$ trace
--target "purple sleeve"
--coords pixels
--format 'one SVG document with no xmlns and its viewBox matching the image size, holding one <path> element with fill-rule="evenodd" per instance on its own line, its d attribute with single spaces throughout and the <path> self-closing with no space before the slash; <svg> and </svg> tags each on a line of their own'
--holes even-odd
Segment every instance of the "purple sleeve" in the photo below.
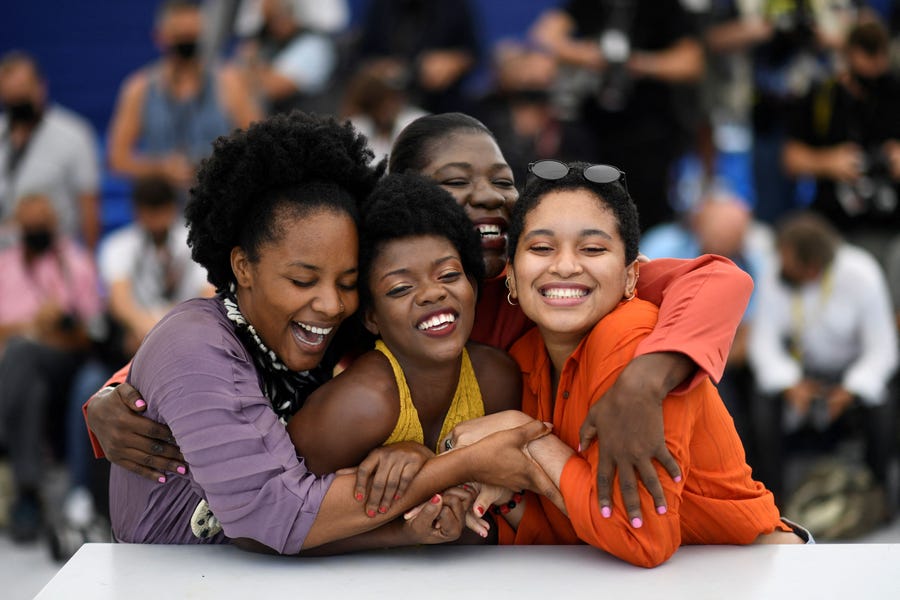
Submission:
<svg viewBox="0 0 900 600">
<path fill-rule="evenodd" d="M 260 389 L 256 370 L 221 311 L 217 299 L 189 301 L 177 309 L 149 334 L 136 357 L 131 372 L 132 381 L 148 403 L 148 416 L 157 418 L 170 427 L 189 465 L 194 487 L 199 487 L 229 538 L 252 538 L 284 554 L 296 554 L 300 549 L 334 476 L 316 478 L 298 458 L 284 426 L 280 423 Z"/>
</svg>

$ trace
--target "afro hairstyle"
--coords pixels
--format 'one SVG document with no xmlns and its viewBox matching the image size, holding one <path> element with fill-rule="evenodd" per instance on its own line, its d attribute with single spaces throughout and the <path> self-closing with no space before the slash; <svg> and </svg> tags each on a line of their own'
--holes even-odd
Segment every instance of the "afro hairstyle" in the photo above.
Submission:
<svg viewBox="0 0 900 600">
<path fill-rule="evenodd" d="M 234 280 L 230 259 L 231 248 L 240 246 L 253 261 L 258 260 L 261 245 L 279 240 L 283 232 L 279 219 L 287 214 L 297 219 L 323 209 L 347 214 L 358 224 L 359 203 L 371 192 L 384 170 L 383 163 L 374 168 L 368 165 L 373 158 L 365 137 L 357 133 L 349 123 L 340 124 L 333 119 L 297 112 L 274 116 L 214 141 L 212 155 L 202 162 L 185 214 L 189 230 L 188 240 L 194 260 L 207 269 L 209 281 L 219 290 L 225 290 Z"/>
<path fill-rule="evenodd" d="M 388 174 L 379 183 L 363 207 L 359 270 L 360 276 L 359 292 L 362 306 L 371 306 L 370 272 L 373 264 L 386 244 L 395 240 L 425 236 L 436 236 L 447 239 L 459 253 L 464 273 L 479 285 L 484 276 L 484 267 L 480 238 L 464 210 L 450 194 L 431 180 L 413 173 Z"/>
</svg>

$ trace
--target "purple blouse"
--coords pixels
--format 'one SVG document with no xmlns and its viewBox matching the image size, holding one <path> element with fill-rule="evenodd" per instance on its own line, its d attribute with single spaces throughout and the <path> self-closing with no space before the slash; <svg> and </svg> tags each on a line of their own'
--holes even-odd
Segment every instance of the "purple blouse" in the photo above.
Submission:
<svg viewBox="0 0 900 600">
<path fill-rule="evenodd" d="M 299 552 L 334 476 L 319 477 L 309 472 L 262 392 L 257 371 L 226 316 L 221 299 L 192 299 L 177 306 L 147 335 L 133 361 L 128 381 L 140 391 L 148 406 L 145 415 L 169 426 L 188 464 L 189 474 L 168 473 L 166 484 L 155 483 L 113 464 L 110 479 L 110 507 L 114 535 L 121 542 L 175 544 L 204 543 L 227 543 L 229 538 L 252 538 L 280 552 L 290 555 Z M 205 497 L 224 531 L 204 541 L 191 533 L 190 519 L 199 501 Z"/>
</svg>

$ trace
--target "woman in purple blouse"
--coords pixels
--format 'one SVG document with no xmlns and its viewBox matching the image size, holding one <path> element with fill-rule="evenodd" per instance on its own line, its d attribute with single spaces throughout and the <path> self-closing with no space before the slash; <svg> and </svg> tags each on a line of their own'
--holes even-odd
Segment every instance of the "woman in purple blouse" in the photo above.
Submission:
<svg viewBox="0 0 900 600">
<path fill-rule="evenodd" d="M 308 394 L 330 376 L 340 349 L 339 327 L 357 308 L 357 202 L 366 196 L 382 173 L 368 166 L 371 156 L 364 140 L 349 125 L 296 113 L 275 117 L 216 141 L 212 155 L 202 166 L 186 212 L 194 260 L 204 266 L 218 291 L 216 298 L 191 300 L 176 307 L 148 334 L 134 360 L 128 379 L 147 403 L 147 416 L 169 427 L 191 470 L 180 468 L 156 482 L 113 464 L 110 487 L 111 513 L 115 537 L 122 542 L 165 543 L 223 543 L 230 540 L 247 549 L 293 554 L 312 548 L 324 552 L 444 541 L 458 534 L 472 499 L 456 484 L 477 479 L 515 489 L 547 489 L 546 477 L 521 448 L 545 432 L 540 424 L 494 436 L 474 446 L 428 460 L 404 495 L 385 513 L 369 517 L 353 493 L 356 478 L 352 475 L 313 476 L 297 456 L 283 424 Z M 409 522 L 395 517 L 431 497 L 426 509 Z"/>
</svg>

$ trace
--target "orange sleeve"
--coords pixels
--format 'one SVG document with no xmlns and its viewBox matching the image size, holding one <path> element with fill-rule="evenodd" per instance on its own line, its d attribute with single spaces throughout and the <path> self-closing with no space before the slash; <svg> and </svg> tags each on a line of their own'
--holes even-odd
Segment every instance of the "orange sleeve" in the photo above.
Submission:
<svg viewBox="0 0 900 600">
<path fill-rule="evenodd" d="M 82 406 L 83 416 L 85 420 L 85 424 L 88 429 L 89 438 L 94 454 L 95 458 L 105 458 L 105 454 L 96 437 L 87 425 L 87 407 L 90 401 L 90 397 Z M 125 382 L 132 363 L 130 362 L 113 374 L 103 387 L 120 384 Z"/>
<path fill-rule="evenodd" d="M 677 352 L 687 355 L 697 364 L 698 370 L 692 380 L 674 390 L 680 394 L 694 388 L 707 376 L 718 382 L 721 378 L 734 337 L 752 293 L 753 285 L 751 277 L 728 259 L 714 255 L 705 255 L 691 260 L 669 259 L 657 259 L 641 265 L 637 291 L 640 297 L 659 306 L 658 323 L 649 336 L 638 346 L 635 356 L 659 352 Z"/>
</svg>

